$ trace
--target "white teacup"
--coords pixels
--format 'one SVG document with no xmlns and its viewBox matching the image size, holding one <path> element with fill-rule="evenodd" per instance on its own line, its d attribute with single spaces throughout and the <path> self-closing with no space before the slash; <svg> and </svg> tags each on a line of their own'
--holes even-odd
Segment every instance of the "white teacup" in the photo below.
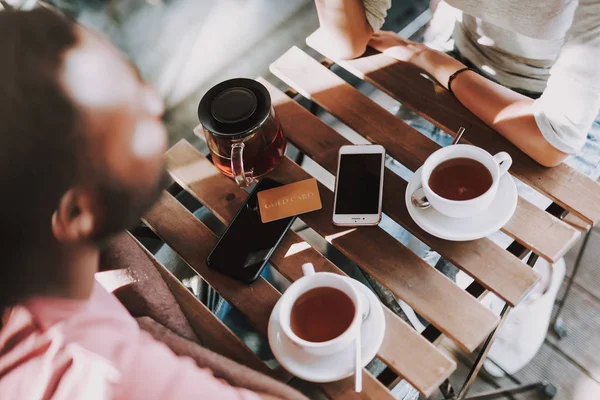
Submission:
<svg viewBox="0 0 600 400">
<path fill-rule="evenodd" d="M 316 273 L 312 264 L 302 265 L 304 276 L 293 283 L 284 293 L 280 301 L 279 316 L 280 325 L 284 334 L 293 342 L 308 352 L 317 355 L 327 355 L 339 352 L 352 344 L 360 333 L 363 311 L 364 307 L 368 307 L 362 293 L 358 293 L 348 279 L 340 275 L 324 272 Z M 339 290 L 348 295 L 354 304 L 355 314 L 348 328 L 336 338 L 323 342 L 311 342 L 298 337 L 291 328 L 290 319 L 291 311 L 294 304 L 299 297 L 307 291 L 319 287 L 331 287 Z"/>
<path fill-rule="evenodd" d="M 421 172 L 421 183 L 425 194 L 432 207 L 442 214 L 455 218 L 464 218 L 471 217 L 480 213 L 487 209 L 495 198 L 498 188 L 500 179 L 509 169 L 512 164 L 512 159 L 508 153 L 504 152 L 500 152 L 492 156 L 490 153 L 478 147 L 464 144 L 458 144 L 445 147 L 438 150 L 429 156 L 423 166 Z M 440 196 L 433 191 L 429 185 L 429 181 L 432 171 L 441 163 L 452 158 L 469 158 L 477 161 L 484 165 L 490 172 L 492 176 L 492 184 L 486 192 L 475 198 L 467 200 L 451 200 Z"/>
</svg>

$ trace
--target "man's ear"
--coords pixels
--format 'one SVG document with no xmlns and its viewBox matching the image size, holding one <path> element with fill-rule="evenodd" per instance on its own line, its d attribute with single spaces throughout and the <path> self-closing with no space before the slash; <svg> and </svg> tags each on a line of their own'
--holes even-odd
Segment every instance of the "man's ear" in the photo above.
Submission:
<svg viewBox="0 0 600 400">
<path fill-rule="evenodd" d="M 74 189 L 69 189 L 61 198 L 57 208 L 52 216 L 52 231 L 57 240 L 64 242 L 74 242 L 89 239 L 94 230 L 96 220 L 90 199 L 89 193 L 84 190 Z"/>
</svg>

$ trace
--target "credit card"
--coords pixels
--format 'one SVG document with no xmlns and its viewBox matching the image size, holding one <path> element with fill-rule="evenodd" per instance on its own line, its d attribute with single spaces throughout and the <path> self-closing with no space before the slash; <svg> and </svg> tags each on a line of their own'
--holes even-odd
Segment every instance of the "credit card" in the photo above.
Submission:
<svg viewBox="0 0 600 400">
<path fill-rule="evenodd" d="M 316 178 L 309 179 L 285 185 L 280 187 L 259 192 L 257 195 L 260 209 L 261 221 L 265 223 L 288 217 L 305 213 L 321 209 L 322 205 L 319 193 Z"/>
</svg>

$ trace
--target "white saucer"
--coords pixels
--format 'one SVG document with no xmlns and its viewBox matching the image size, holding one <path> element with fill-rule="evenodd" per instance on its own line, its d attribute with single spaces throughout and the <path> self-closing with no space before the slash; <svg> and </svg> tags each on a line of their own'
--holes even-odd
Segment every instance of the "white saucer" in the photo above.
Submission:
<svg viewBox="0 0 600 400">
<path fill-rule="evenodd" d="M 354 344 L 339 353 L 326 356 L 318 356 L 307 353 L 302 348 L 291 341 L 281 330 L 278 315 L 280 303 L 278 301 L 273 310 L 269 321 L 268 332 L 269 344 L 275 357 L 286 370 L 300 379 L 313 382 L 332 382 L 346 378 L 354 374 Z M 377 298 L 366 286 L 351 278 L 345 278 L 350 280 L 357 290 L 361 291 L 368 297 L 370 304 L 370 313 L 361 326 L 362 362 L 364 368 L 375 356 L 383 341 L 385 330 L 385 319 L 381 303 Z"/>
<path fill-rule="evenodd" d="M 454 241 L 468 241 L 483 238 L 499 230 L 510 220 L 517 206 L 518 196 L 516 185 L 510 174 L 506 173 L 500 179 L 497 195 L 488 209 L 482 213 L 468 218 L 451 218 L 440 213 L 432 207 L 425 209 L 419 209 L 411 204 L 411 194 L 421 186 L 421 167 L 413 175 L 407 187 L 405 198 L 407 208 L 410 215 L 417 225 L 430 234 L 443 239 Z"/>
</svg>

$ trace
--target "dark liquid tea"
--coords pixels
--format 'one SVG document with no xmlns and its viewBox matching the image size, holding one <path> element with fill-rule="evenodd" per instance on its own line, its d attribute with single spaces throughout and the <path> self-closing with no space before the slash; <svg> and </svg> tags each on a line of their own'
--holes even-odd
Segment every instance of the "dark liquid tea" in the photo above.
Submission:
<svg viewBox="0 0 600 400">
<path fill-rule="evenodd" d="M 429 179 L 429 186 L 435 193 L 444 198 L 451 200 L 469 200 L 477 197 L 483 194 L 492 186 L 493 180 L 492 176 L 488 168 L 478 161 L 468 158 L 452 158 L 441 163 L 433 169 Z"/>
<path fill-rule="evenodd" d="M 267 121 L 260 131 L 244 141 L 245 147 L 243 151 L 243 159 L 246 172 L 252 171 L 253 177 L 259 177 L 264 175 L 276 167 L 282 158 L 285 152 L 287 141 L 281 128 L 270 121 Z M 226 175 L 233 178 L 233 174 L 231 166 L 231 141 L 228 139 L 219 139 L 210 135 L 206 135 L 210 151 L 211 149 L 213 163 Z"/>
<path fill-rule="evenodd" d="M 339 336 L 347 330 L 353 320 L 355 313 L 355 307 L 351 298 L 343 292 L 337 289 L 330 287 L 319 287 L 310 290 L 301 295 L 295 302 L 292 307 L 290 318 L 291 329 L 299 338 L 312 342 L 323 342 L 331 340 Z"/>
</svg>

